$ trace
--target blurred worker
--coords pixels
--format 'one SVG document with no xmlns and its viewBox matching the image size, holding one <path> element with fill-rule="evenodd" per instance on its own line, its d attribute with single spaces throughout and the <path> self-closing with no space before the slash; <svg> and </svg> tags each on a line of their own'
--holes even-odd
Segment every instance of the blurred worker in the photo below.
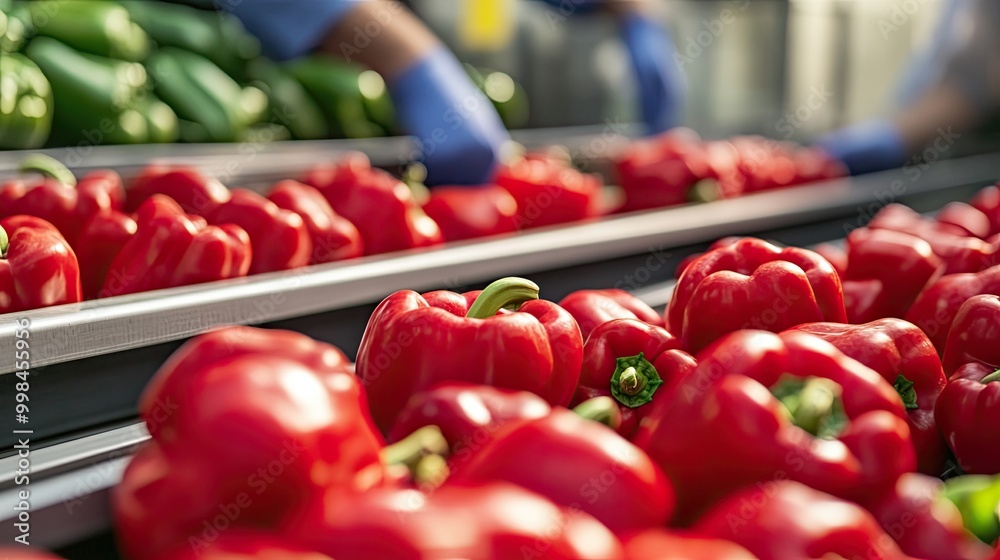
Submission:
<svg viewBox="0 0 1000 560">
<path fill-rule="evenodd" d="M 652 0 L 544 0 L 562 15 L 591 12 L 599 7 L 617 15 L 622 39 L 627 49 L 639 90 L 639 101 L 642 120 L 647 134 L 661 133 L 679 124 L 685 95 L 683 75 L 675 59 L 675 46 L 667 30 L 655 19 Z"/>
<path fill-rule="evenodd" d="M 981 125 L 996 114 L 1000 104 L 1000 4 L 997 0 L 944 0 L 943 10 L 931 48 L 914 59 L 897 96 L 901 102 L 899 111 L 893 116 L 864 122 L 835 131 L 821 138 L 818 143 L 832 155 L 844 161 L 853 174 L 871 172 L 904 165 L 910 156 L 936 144 L 939 151 L 953 143 L 956 137 Z"/>
<path fill-rule="evenodd" d="M 333 56 L 370 67 L 385 78 L 403 129 L 417 137 L 427 171 L 427 184 L 480 184 L 488 181 L 510 138 L 492 104 L 476 88 L 457 59 L 425 25 L 400 3 L 389 0 L 216 0 L 220 6 L 238 16 L 248 30 L 259 38 L 266 54 L 277 60 L 288 60 L 317 49 Z M 588 11 L 604 3 L 617 14 L 640 87 L 643 118 L 650 132 L 661 132 L 676 124 L 683 95 L 679 71 L 673 61 L 674 46 L 664 30 L 651 19 L 643 2 L 636 0 L 546 0 L 556 9 L 570 12 Z"/>
</svg>

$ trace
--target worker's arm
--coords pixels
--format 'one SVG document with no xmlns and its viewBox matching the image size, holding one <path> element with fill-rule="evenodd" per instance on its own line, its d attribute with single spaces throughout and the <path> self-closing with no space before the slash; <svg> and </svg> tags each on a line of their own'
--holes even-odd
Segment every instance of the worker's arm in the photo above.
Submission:
<svg viewBox="0 0 1000 560">
<path fill-rule="evenodd" d="M 1000 94 L 998 79 L 1000 72 L 1000 40 L 997 33 L 1000 28 L 1000 3 L 995 0 L 949 0 L 965 10 L 951 18 L 948 32 L 960 34 L 955 40 L 935 42 L 950 51 L 946 56 L 930 56 L 925 60 L 937 61 L 944 66 L 924 69 L 935 78 L 926 86 L 916 86 L 922 81 L 910 79 L 906 82 L 923 89 L 911 96 L 912 100 L 891 117 L 853 125 L 834 132 L 820 139 L 819 144 L 832 155 L 845 162 L 854 175 L 903 165 L 911 154 L 918 153 L 939 136 L 965 133 L 978 125 L 997 107 Z"/>
<path fill-rule="evenodd" d="M 231 9 L 261 41 L 266 54 L 283 61 L 318 49 L 330 56 L 370 67 L 385 78 L 403 128 L 419 140 L 419 151 L 413 155 L 423 160 L 428 170 L 427 183 L 432 184 L 477 184 L 489 181 L 509 136 L 491 103 L 473 84 L 457 59 L 420 20 L 398 2 L 387 0 L 243 0 Z"/>
</svg>

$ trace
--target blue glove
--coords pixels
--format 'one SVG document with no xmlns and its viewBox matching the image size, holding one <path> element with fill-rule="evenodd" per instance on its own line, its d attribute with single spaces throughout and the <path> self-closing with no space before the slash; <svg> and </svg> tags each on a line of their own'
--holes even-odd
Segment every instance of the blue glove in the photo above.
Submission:
<svg viewBox="0 0 1000 560">
<path fill-rule="evenodd" d="M 296 58 L 317 47 L 329 30 L 351 9 L 365 0 L 217 0 L 217 4 L 223 9 L 236 15 L 247 29 L 260 40 L 263 52 L 272 59 L 282 61 Z"/>
<path fill-rule="evenodd" d="M 833 157 L 843 162 L 853 176 L 902 166 L 906 162 L 908 154 L 903 141 L 898 130 L 886 120 L 880 119 L 856 124 L 828 133 L 818 140 L 817 145 Z"/>
<path fill-rule="evenodd" d="M 680 122 L 685 94 L 683 76 L 674 58 L 675 48 L 669 33 L 655 21 L 638 14 L 627 14 L 622 21 L 622 35 L 630 56 L 639 86 L 642 117 L 649 134 L 656 134 L 672 128 Z"/>
<path fill-rule="evenodd" d="M 426 183 L 430 185 L 451 184 L 482 184 L 491 180 L 502 146 L 511 139 L 491 102 L 476 88 L 459 62 L 452 53 L 442 46 L 430 52 L 388 84 L 390 93 L 395 103 L 397 115 L 406 131 L 417 137 L 420 150 L 419 154 L 427 169 Z"/>
</svg>

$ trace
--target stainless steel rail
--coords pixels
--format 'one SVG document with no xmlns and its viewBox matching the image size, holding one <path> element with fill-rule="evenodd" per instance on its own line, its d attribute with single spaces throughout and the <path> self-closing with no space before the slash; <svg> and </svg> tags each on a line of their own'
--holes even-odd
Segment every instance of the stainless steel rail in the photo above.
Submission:
<svg viewBox="0 0 1000 560">
<path fill-rule="evenodd" d="M 900 189 L 909 195 L 945 190 L 953 186 L 993 182 L 1000 176 L 1000 159 L 987 155 L 937 163 L 914 179 L 897 170 L 713 203 L 645 212 L 514 236 L 448 246 L 439 249 L 407 252 L 245 278 L 36 310 L 15 315 L 0 316 L 0 375 L 15 370 L 15 318 L 29 318 L 31 325 L 31 364 L 32 368 L 185 338 L 214 327 L 231 324 L 256 324 L 373 302 L 398 289 L 425 289 L 486 281 L 499 276 L 524 274 L 671 247 L 704 242 L 723 236 L 806 223 L 825 218 L 870 212 L 868 204 L 898 196 Z"/>
<path fill-rule="evenodd" d="M 21 533 L 14 525 L 21 511 L 14 508 L 22 502 L 20 493 L 27 491 L 31 545 L 49 548 L 56 548 L 87 537 L 110 528 L 111 520 L 107 492 L 121 480 L 122 474 L 136 448 L 149 437 L 143 423 L 136 423 L 127 426 L 44 448 L 30 450 L 28 456 L 30 463 L 27 484 L 15 484 L 15 474 L 19 469 L 17 456 L 0 459 L 0 542 L 13 543 L 13 539 Z"/>
<path fill-rule="evenodd" d="M 114 168 L 128 178 L 150 161 L 196 166 L 207 174 L 225 179 L 227 183 L 237 184 L 265 182 L 294 177 L 320 162 L 331 160 L 348 151 L 360 151 L 366 153 L 376 166 L 392 166 L 406 164 L 412 160 L 416 145 L 412 137 L 392 137 L 388 138 L 348 139 L 262 143 L 245 142 L 240 144 L 183 144 L 69 147 L 30 151 L 0 151 L 0 179 L 16 174 L 21 160 L 29 153 L 44 153 L 58 159 L 78 173 L 104 168 Z M 591 158 L 606 158 L 625 143 L 636 129 L 628 124 L 610 123 L 603 125 L 511 131 L 513 140 L 529 148 L 537 148 L 554 144 L 564 145 L 572 152 Z"/>
</svg>

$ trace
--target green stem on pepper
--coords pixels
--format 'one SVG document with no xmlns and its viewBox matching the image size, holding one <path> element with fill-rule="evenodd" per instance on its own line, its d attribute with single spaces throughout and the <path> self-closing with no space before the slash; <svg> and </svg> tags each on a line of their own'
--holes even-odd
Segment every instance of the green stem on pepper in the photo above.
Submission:
<svg viewBox="0 0 1000 560">
<path fill-rule="evenodd" d="M 617 358 L 615 371 L 610 379 L 610 388 L 612 396 L 619 402 L 631 408 L 635 408 L 650 402 L 656 390 L 664 383 L 652 363 L 645 359 L 642 352 L 636 356 L 622 357 Z"/>
<path fill-rule="evenodd" d="M 984 384 L 1000 381 L 1000 368 L 992 373 L 983 378 L 981 381 Z"/>
<path fill-rule="evenodd" d="M 493 282 L 482 291 L 468 311 L 466 317 L 484 319 L 495 316 L 498 311 L 503 308 L 516 310 L 522 304 L 528 301 L 538 299 L 539 287 L 531 281 L 516 277 L 506 277 Z"/>
<path fill-rule="evenodd" d="M 63 184 L 71 187 L 75 187 L 77 183 L 76 179 L 72 172 L 63 164 L 57 160 L 49 156 L 42 154 L 31 154 L 23 159 L 19 167 L 19 171 L 24 173 L 31 172 L 36 172 L 54 179 Z"/>
<path fill-rule="evenodd" d="M 918 409 L 917 394 L 914 388 L 914 383 L 901 374 L 899 374 L 893 385 L 894 388 L 900 396 L 906 409 L 909 410 Z"/>
<path fill-rule="evenodd" d="M 601 423 L 613 429 L 617 430 L 621 424 L 622 420 L 621 412 L 616 401 L 610 397 L 604 396 L 589 399 L 572 408 L 574 412 L 583 418 Z"/>
<path fill-rule="evenodd" d="M 9 245 L 9 239 L 7 234 L 4 228 L 0 226 L 0 258 L 5 258 Z"/>
<path fill-rule="evenodd" d="M 832 439 L 841 433 L 848 423 L 841 399 L 842 389 L 837 383 L 825 378 L 813 377 L 802 378 L 785 375 L 770 391 L 785 406 L 793 423 L 813 435 L 822 439 Z"/>
</svg>

